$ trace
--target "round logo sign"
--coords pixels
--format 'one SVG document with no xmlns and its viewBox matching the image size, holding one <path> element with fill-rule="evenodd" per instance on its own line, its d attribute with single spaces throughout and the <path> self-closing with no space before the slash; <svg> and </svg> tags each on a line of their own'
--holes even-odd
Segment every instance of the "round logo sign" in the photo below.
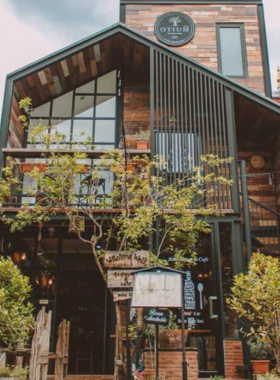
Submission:
<svg viewBox="0 0 280 380">
<path fill-rule="evenodd" d="M 155 34 L 161 43 L 171 46 L 180 46 L 186 44 L 191 41 L 194 36 L 195 32 L 195 25 L 192 19 L 188 16 L 182 13 L 178 12 L 170 12 L 162 15 L 158 18 L 155 24 Z"/>
</svg>

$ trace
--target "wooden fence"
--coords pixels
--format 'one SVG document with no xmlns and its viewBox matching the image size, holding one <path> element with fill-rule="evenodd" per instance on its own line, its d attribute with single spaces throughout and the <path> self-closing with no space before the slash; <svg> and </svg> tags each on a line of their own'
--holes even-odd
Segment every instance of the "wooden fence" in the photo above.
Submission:
<svg viewBox="0 0 280 380">
<path fill-rule="evenodd" d="M 14 351 L 7 349 L 0 349 L 0 369 L 6 368 L 8 362 L 17 368 L 24 368 L 29 366 L 29 380 L 45 380 L 50 379 L 59 380 L 63 380 L 67 377 L 68 365 L 69 339 L 70 323 L 65 320 L 61 322 L 59 327 L 55 353 L 50 353 L 50 343 L 51 325 L 52 311 L 46 312 L 45 307 L 43 307 L 37 316 L 35 329 L 30 350 L 22 347 L 20 347 Z M 55 360 L 54 371 L 54 375 L 48 375 L 49 364 L 51 360 Z"/>
</svg>

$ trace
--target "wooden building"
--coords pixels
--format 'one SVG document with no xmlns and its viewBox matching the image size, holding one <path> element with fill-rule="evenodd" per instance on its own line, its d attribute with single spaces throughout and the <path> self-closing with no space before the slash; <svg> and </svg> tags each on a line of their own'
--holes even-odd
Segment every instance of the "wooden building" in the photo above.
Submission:
<svg viewBox="0 0 280 380">
<path fill-rule="evenodd" d="M 118 148 L 125 137 L 128 149 L 137 150 L 135 134 L 141 131 L 150 131 L 151 137 L 146 153 L 152 157 L 157 154 L 164 155 L 169 165 L 166 181 L 171 181 L 176 173 L 185 172 L 188 160 L 198 161 L 200 154 L 214 154 L 224 158 L 232 156 L 233 160 L 224 170 L 225 175 L 235 180 L 231 188 L 225 186 L 214 193 L 214 202 L 223 215 L 209 218 L 212 233 L 200 239 L 197 266 L 191 271 L 198 298 L 202 296 L 198 315 L 187 314 L 189 373 L 191 379 L 218 374 L 230 378 L 245 378 L 240 367 L 249 361 L 237 331 L 236 322 L 225 302 L 232 276 L 244 270 L 252 252 L 259 250 L 266 254 L 276 256 L 280 254 L 279 226 L 280 206 L 280 105 L 272 100 L 264 16 L 262 0 L 120 0 L 120 22 L 114 25 L 8 75 L 6 84 L 1 129 L 1 166 L 5 165 L 7 155 L 26 163 L 41 158 L 40 144 L 33 144 L 17 118 L 22 114 L 17 104 L 21 98 L 30 97 L 33 101 L 31 127 L 41 119 L 47 123 L 55 119 L 59 130 L 63 131 L 70 145 L 71 135 L 78 136 L 80 131 L 92 132 L 96 147 L 93 159 L 100 157 L 106 149 Z M 95 266 L 88 248 L 68 232 L 68 225 L 58 217 L 40 230 L 42 238 L 38 244 L 38 227 L 30 227 L 20 233 L 11 234 L 2 228 L 2 250 L 20 262 L 23 252 L 22 269 L 33 280 L 33 301 L 37 307 L 40 299 L 47 299 L 53 312 L 52 339 L 61 320 L 65 318 L 71 321 L 69 380 L 80 374 L 113 376 L 115 353 L 115 314 L 113 301 Z M 181 349 L 160 352 L 161 363 L 167 362 L 166 371 L 167 379 L 181 379 Z M 26 202 L 35 203 L 23 193 L 15 195 L 6 209 L 12 215 Z M 209 311 L 209 297 L 214 297 L 215 315 Z M 152 365 L 152 356 L 146 352 L 146 368 Z M 103 191 L 108 191 L 109 177 Z M 123 303 L 123 312 L 128 307 Z"/>
</svg>

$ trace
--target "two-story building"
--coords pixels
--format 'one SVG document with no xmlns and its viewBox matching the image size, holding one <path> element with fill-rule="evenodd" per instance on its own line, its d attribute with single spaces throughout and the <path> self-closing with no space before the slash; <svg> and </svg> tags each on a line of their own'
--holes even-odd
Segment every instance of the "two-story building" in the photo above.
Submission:
<svg viewBox="0 0 280 380">
<path fill-rule="evenodd" d="M 40 144 L 34 144 L 17 119 L 22 114 L 17 104 L 21 98 L 32 98 L 34 110 L 31 115 L 31 128 L 41 119 L 46 123 L 55 122 L 59 131 L 64 133 L 70 147 L 72 138 L 79 139 L 81 131 L 91 134 L 95 142 L 95 154 L 92 161 L 107 150 L 122 146 L 125 138 L 127 149 L 136 150 L 136 133 L 150 130 L 149 156 L 163 155 L 168 163 L 167 183 L 177 175 L 186 172 L 190 159 L 197 163 L 201 154 L 214 154 L 223 158 L 232 157 L 233 161 L 223 167 L 223 175 L 234 180 L 233 187 L 223 186 L 213 190 L 213 202 L 223 214 L 209 218 L 212 233 L 200 239 L 197 264 L 191 271 L 199 301 L 198 316 L 188 315 L 188 335 L 187 346 L 197 350 L 195 364 L 190 370 L 192 378 L 207 377 L 217 374 L 232 378 L 242 378 L 243 374 L 237 370 L 247 359 L 237 332 L 236 321 L 225 302 L 232 276 L 244 270 L 252 252 L 258 250 L 263 253 L 276 256 L 280 254 L 279 230 L 280 178 L 280 106 L 272 100 L 264 15 L 262 0 L 120 0 L 120 22 L 114 25 L 10 74 L 7 78 L 2 117 L 0 158 L 2 167 L 8 155 L 22 162 L 40 160 L 41 152 Z M 48 299 L 54 315 L 52 333 L 54 338 L 57 326 L 64 317 L 71 321 L 69 374 L 112 375 L 114 366 L 115 324 L 113 301 L 96 269 L 88 248 L 68 232 L 68 225 L 57 218 L 42 228 L 38 240 L 38 227 L 28 227 L 22 233 L 11 234 L 3 227 L 1 233 L 2 251 L 13 258 L 31 278 L 33 286 L 33 301 L 38 307 L 40 299 Z M 15 194 L 10 204 L 5 206 L 10 215 L 17 212 L 22 205 L 36 201 L 28 198 L 23 189 L 21 194 Z M 179 378 L 181 360 L 175 347 L 167 356 L 171 370 L 167 378 Z M 209 297 L 215 300 L 215 317 L 209 308 Z M 104 192 L 109 191 L 105 181 Z"/>
</svg>

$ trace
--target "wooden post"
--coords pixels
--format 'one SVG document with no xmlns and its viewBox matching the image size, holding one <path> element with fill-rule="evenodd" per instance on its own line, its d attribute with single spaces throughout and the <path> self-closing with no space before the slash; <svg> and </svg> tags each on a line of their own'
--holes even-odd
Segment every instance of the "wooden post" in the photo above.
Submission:
<svg viewBox="0 0 280 380">
<path fill-rule="evenodd" d="M 55 380 L 64 380 L 67 374 L 68 370 L 68 361 L 69 341 L 70 323 L 65 320 L 63 320 L 60 325 L 58 331 L 58 338 L 56 347 L 55 364 Z"/>
<path fill-rule="evenodd" d="M 0 352 L 0 369 L 5 369 L 6 367 L 6 352 Z"/>
<path fill-rule="evenodd" d="M 47 380 L 47 375 L 49 356 L 50 341 L 51 321 L 52 312 L 50 310 L 47 314 L 45 311 L 45 307 L 44 306 L 38 314 L 37 318 L 37 322 L 34 335 L 32 340 L 31 351 L 30 365 L 29 380 Z"/>
</svg>

